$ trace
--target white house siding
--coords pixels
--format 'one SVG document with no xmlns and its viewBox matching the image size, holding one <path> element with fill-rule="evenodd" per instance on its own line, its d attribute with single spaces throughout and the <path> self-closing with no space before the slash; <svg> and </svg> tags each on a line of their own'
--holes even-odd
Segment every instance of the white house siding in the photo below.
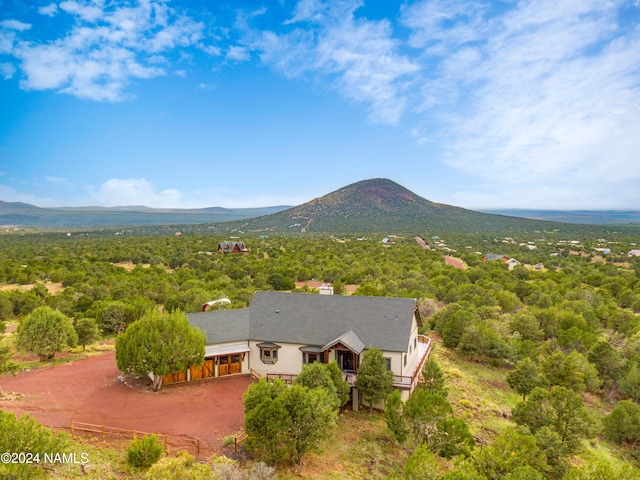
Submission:
<svg viewBox="0 0 640 480">
<path fill-rule="evenodd" d="M 262 362 L 260 349 L 257 345 L 263 341 L 249 341 L 251 363 L 250 368 L 261 375 L 259 376 L 266 377 L 268 373 L 296 375 L 299 374 L 302 368 L 302 352 L 298 349 L 303 346 L 302 344 L 291 344 L 275 342 L 271 342 L 282 347 L 278 349 L 278 361 L 274 364 L 266 364 Z"/>
<path fill-rule="evenodd" d="M 391 369 L 394 375 L 402 375 L 403 361 L 403 352 L 387 352 L 383 351 L 382 353 L 385 358 L 391 358 Z"/>
</svg>

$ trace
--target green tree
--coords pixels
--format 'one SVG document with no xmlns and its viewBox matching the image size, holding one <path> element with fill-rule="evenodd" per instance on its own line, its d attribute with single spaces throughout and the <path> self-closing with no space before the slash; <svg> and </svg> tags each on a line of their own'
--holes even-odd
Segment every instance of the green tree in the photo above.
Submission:
<svg viewBox="0 0 640 480">
<path fill-rule="evenodd" d="M 293 383 L 304 386 L 310 389 L 323 388 L 332 399 L 333 397 L 336 408 L 342 407 L 348 399 L 348 391 L 345 399 L 344 393 L 346 384 L 347 389 L 350 389 L 349 384 L 343 379 L 341 374 L 335 376 L 334 369 L 328 365 L 333 364 L 335 368 L 339 369 L 336 362 L 332 360 L 331 364 L 325 364 L 316 362 L 303 366 L 301 372 L 295 379 Z M 337 381 L 341 389 L 340 393 L 334 382 Z"/>
<path fill-rule="evenodd" d="M 286 386 L 281 381 L 267 382 L 263 378 L 256 384 L 252 384 L 244 396 L 245 410 L 245 429 L 248 436 L 245 442 L 246 448 L 263 461 L 274 463 L 286 460 L 299 464 L 302 458 L 319 440 L 327 435 L 335 424 L 337 416 L 335 401 L 324 388 L 310 389 L 301 385 Z"/>
<path fill-rule="evenodd" d="M 610 414 L 602 420 L 604 427 L 605 436 L 608 440 L 618 444 L 625 442 L 635 444 L 640 441 L 640 406 L 634 402 L 629 400 L 621 400 L 616 406 Z"/>
<path fill-rule="evenodd" d="M 409 431 L 403 417 L 403 404 L 399 390 L 394 390 L 387 399 L 385 403 L 384 414 L 387 426 L 394 436 L 394 437 L 399 444 L 403 445 L 408 437 Z"/>
<path fill-rule="evenodd" d="M 159 441 L 157 435 L 147 435 L 140 439 L 134 438 L 130 443 L 127 449 L 127 463 L 132 466 L 137 467 L 148 468 L 160 459 L 164 453 L 162 444 Z"/>
<path fill-rule="evenodd" d="M 394 379 L 393 372 L 387 370 L 386 363 L 381 351 L 374 347 L 365 350 L 361 357 L 356 379 L 355 386 L 362 395 L 363 399 L 369 402 L 369 411 L 371 412 L 374 404 L 382 401 L 386 399 L 393 389 Z"/>
<path fill-rule="evenodd" d="M 422 388 L 429 392 L 440 394 L 446 398 L 447 394 L 446 381 L 443 373 L 436 361 L 430 357 L 425 363 L 422 369 L 422 381 L 418 384 L 418 388 Z"/>
<path fill-rule="evenodd" d="M 310 390 L 302 386 L 294 385 L 284 391 L 277 401 L 282 402 L 289 419 L 289 444 L 291 448 L 291 461 L 299 465 L 306 452 L 316 445 L 318 441 L 326 436 L 335 425 L 337 418 L 337 412 L 334 401 L 323 388 Z"/>
<path fill-rule="evenodd" d="M 99 328 L 106 333 L 122 333 L 126 328 L 128 324 L 126 316 L 126 306 L 124 302 L 120 301 L 108 301 L 106 302 L 101 302 L 96 313 L 96 318 Z"/>
<path fill-rule="evenodd" d="M 453 415 L 453 409 L 449 403 L 442 395 L 432 393 L 418 389 L 413 392 L 403 408 L 402 416 L 408 432 L 408 439 L 410 443 L 409 451 L 415 451 L 422 443 L 427 443 L 431 446 L 435 443 L 440 421 Z"/>
<path fill-rule="evenodd" d="M 15 374 L 19 366 L 12 360 L 13 356 L 13 350 L 7 338 L 2 338 L 0 341 L 0 377 L 6 373 L 11 373 Z"/>
<path fill-rule="evenodd" d="M 131 324 L 124 333 L 116 338 L 116 362 L 119 370 L 124 373 L 132 373 L 138 375 L 144 375 L 153 374 L 153 386 L 155 391 L 161 390 L 163 375 L 188 369 L 191 365 L 202 365 L 204 361 L 204 351 L 205 337 L 203 332 L 199 329 L 190 325 L 186 316 L 180 312 L 174 312 L 167 314 L 162 314 L 157 311 L 151 311 L 139 320 Z"/>
<path fill-rule="evenodd" d="M 624 396 L 637 402 L 640 401 L 640 366 L 634 362 L 624 376 L 619 380 L 618 385 L 619 390 Z"/>
<path fill-rule="evenodd" d="M 523 395 L 523 400 L 526 400 L 526 396 L 536 387 L 543 386 L 547 383 L 546 379 L 540 372 L 538 366 L 529 358 L 527 357 L 516 364 L 515 368 L 507 374 L 506 380 L 509 386 L 519 393 Z"/>
<path fill-rule="evenodd" d="M 575 453 L 579 448 L 581 439 L 587 437 L 591 433 L 593 422 L 588 412 L 581 395 L 567 388 L 560 386 L 553 386 L 550 391 L 536 386 L 527 400 L 517 404 L 512 413 L 513 419 L 517 424 L 527 426 L 534 434 L 544 426 L 548 427 L 559 435 L 560 439 L 567 447 L 569 453 Z"/>
<path fill-rule="evenodd" d="M 60 352 L 66 348 L 77 346 L 77 336 L 69 317 L 58 311 L 46 306 L 43 307 L 39 307 L 21 321 L 18 327 L 16 346 L 19 350 L 33 353 L 39 356 L 42 361 L 53 359 L 56 352 Z"/>
<path fill-rule="evenodd" d="M 98 326 L 95 320 L 91 318 L 79 318 L 74 321 L 73 325 L 77 335 L 78 340 L 78 344 L 83 347 L 83 350 L 86 350 L 86 346 L 94 342 L 98 337 L 99 331 Z"/>
<path fill-rule="evenodd" d="M 565 355 L 561 352 L 555 352 L 548 356 L 542 363 L 542 372 L 551 385 L 563 386 L 578 392 L 582 392 L 588 390 L 593 392 L 597 391 L 601 384 L 601 380 L 595 366 L 588 361 L 583 355 L 576 351 L 572 351 L 569 355 Z"/>
<path fill-rule="evenodd" d="M 422 446 L 415 451 L 409 458 L 405 464 L 404 471 L 404 478 L 407 480 L 435 480 L 439 478 L 442 472 L 442 470 L 435 458 L 433 453 L 429 450 L 427 446 Z"/>
<path fill-rule="evenodd" d="M 245 441 L 245 447 L 257 458 L 270 464 L 274 464 L 283 461 L 288 457 L 291 447 L 289 440 L 290 418 L 282 402 L 278 401 L 283 392 L 289 387 L 277 378 L 271 383 L 262 378 L 258 383 L 252 384 L 244 395 L 245 415 L 245 430 L 248 436 Z"/>
<path fill-rule="evenodd" d="M 625 365 L 623 358 L 609 342 L 604 341 L 600 341 L 592 348 L 587 357 L 589 361 L 593 364 L 598 371 L 605 386 L 612 387 L 617 381 L 621 375 Z"/>
<path fill-rule="evenodd" d="M 488 479 L 509 478 L 521 478 L 524 473 L 533 469 L 537 472 L 544 472 L 548 468 L 545 456 L 540 450 L 533 435 L 516 429 L 511 429 L 496 438 L 492 445 L 477 452 L 474 458 L 474 463 L 478 471 Z M 542 477 L 533 475 L 527 478 L 537 479 Z"/>
<path fill-rule="evenodd" d="M 325 368 L 327 369 L 336 389 L 336 394 L 338 399 L 339 407 L 344 406 L 349 400 L 351 392 L 351 387 L 347 381 L 344 378 L 343 374 L 335 360 L 333 360 L 327 364 L 325 364 Z"/>
<path fill-rule="evenodd" d="M 0 463 L 0 478 L 19 479 L 41 478 L 45 477 L 44 465 L 44 453 L 51 454 L 57 452 L 63 453 L 70 443 L 64 434 L 59 434 L 42 426 L 37 420 L 25 414 L 19 420 L 14 413 L 0 410 L 0 444 L 2 452 L 29 453 L 39 455 L 40 461 L 29 464 L 25 462 L 19 463 Z"/>
</svg>

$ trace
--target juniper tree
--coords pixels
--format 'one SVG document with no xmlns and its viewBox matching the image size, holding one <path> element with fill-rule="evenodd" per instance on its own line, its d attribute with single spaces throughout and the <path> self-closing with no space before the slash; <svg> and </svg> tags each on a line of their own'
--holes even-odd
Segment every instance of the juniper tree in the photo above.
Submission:
<svg viewBox="0 0 640 480">
<path fill-rule="evenodd" d="M 116 338 L 116 361 L 118 369 L 122 372 L 143 375 L 153 374 L 153 385 L 155 392 L 161 389 L 164 375 L 171 373 L 185 370 L 193 365 L 202 365 L 204 361 L 205 334 L 199 329 L 190 325 L 186 316 L 180 311 L 165 314 L 155 311 L 151 311 L 142 318 L 132 323 L 125 332 Z"/>
</svg>

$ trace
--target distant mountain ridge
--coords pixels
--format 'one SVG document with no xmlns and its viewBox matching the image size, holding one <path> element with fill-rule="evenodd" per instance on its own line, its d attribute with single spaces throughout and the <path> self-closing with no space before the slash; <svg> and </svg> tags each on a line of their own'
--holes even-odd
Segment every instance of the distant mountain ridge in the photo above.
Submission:
<svg viewBox="0 0 640 480">
<path fill-rule="evenodd" d="M 431 202 L 389 179 L 377 178 L 354 183 L 295 207 L 283 206 L 231 209 L 216 207 L 196 209 L 170 209 L 141 206 L 40 208 L 26 203 L 0 201 L 0 225 L 42 228 L 99 228 L 174 225 L 214 225 L 218 231 L 235 232 L 320 233 L 336 234 L 378 232 L 401 232 L 405 233 L 422 232 L 473 232 L 484 233 L 530 231 L 561 229 L 571 231 L 589 224 L 633 223 L 632 218 L 640 219 L 640 212 L 617 212 L 618 223 L 604 220 L 614 218 L 612 212 L 555 212 L 539 210 L 507 210 L 480 212 L 449 205 Z"/>
<path fill-rule="evenodd" d="M 640 211 L 634 210 L 558 210 L 526 209 L 493 209 L 489 210 L 482 210 L 483 213 L 488 213 L 526 218 L 539 220 L 583 224 L 595 224 L 599 225 L 608 224 L 636 224 L 640 223 Z"/>
<path fill-rule="evenodd" d="M 72 207 L 44 208 L 20 202 L 8 202 L 0 201 L 0 225 L 13 225 L 21 227 L 46 228 L 86 228 L 129 227 L 172 224 L 171 225 L 215 223 L 225 222 L 256 217 L 266 215 L 289 208 L 289 206 L 280 206 L 257 208 L 248 208 L 228 209 L 220 207 L 211 207 L 199 209 L 159 209 L 143 206 L 128 206 L 106 207 L 91 206 L 85 207 Z"/>
</svg>

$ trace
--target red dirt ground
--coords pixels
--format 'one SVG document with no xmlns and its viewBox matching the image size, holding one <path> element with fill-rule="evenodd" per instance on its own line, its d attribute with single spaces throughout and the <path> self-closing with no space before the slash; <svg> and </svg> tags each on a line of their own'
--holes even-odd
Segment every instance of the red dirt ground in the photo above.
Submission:
<svg viewBox="0 0 640 480">
<path fill-rule="evenodd" d="M 244 420 L 242 396 L 250 384 L 249 376 L 234 376 L 165 386 L 157 393 L 151 391 L 149 382 L 138 377 L 130 376 L 121 377 L 116 365 L 114 351 L 109 351 L 101 354 L 64 364 L 20 373 L 15 377 L 7 374 L 0 379 L 0 388 L 6 393 L 14 392 L 22 394 L 23 398 L 11 400 L 0 399 L 0 409 L 14 412 L 19 416 L 26 413 L 38 418 L 45 426 L 70 429 L 71 420 L 139 431 L 198 438 L 213 451 L 220 452 L 224 437 L 242 430 Z"/>
</svg>

